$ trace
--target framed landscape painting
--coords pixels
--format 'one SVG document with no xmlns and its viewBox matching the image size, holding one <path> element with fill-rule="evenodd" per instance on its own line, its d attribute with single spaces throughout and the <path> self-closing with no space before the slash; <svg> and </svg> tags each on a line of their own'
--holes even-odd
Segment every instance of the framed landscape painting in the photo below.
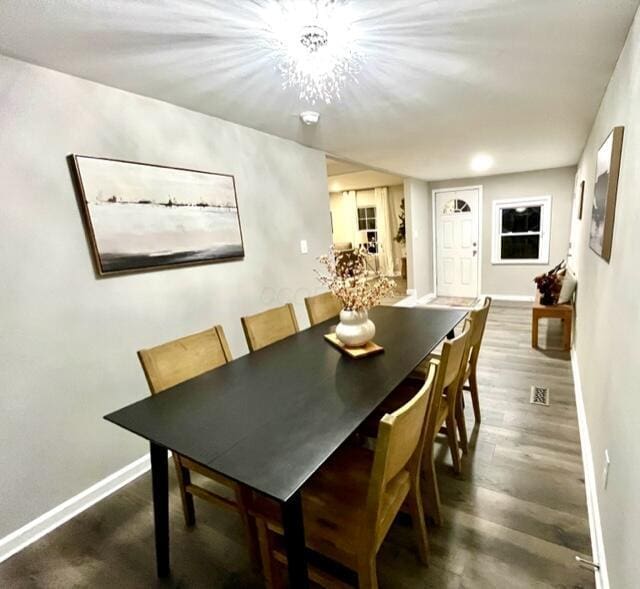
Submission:
<svg viewBox="0 0 640 589">
<path fill-rule="evenodd" d="M 597 155 L 596 170 L 596 181 L 594 191 L 590 232 L 590 248 L 608 262 L 611 256 L 616 200 L 621 158 L 624 127 L 615 127 L 600 148 Z"/>
<path fill-rule="evenodd" d="M 100 275 L 138 271 L 175 266 L 216 262 L 244 257 L 244 252 L 234 177 L 230 175 L 88 156 L 72 155 L 71 160 L 97 270 Z"/>
</svg>

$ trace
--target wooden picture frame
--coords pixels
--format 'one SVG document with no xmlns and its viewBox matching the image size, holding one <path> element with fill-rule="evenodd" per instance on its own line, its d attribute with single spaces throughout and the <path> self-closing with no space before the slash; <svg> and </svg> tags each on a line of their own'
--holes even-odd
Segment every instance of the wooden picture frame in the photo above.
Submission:
<svg viewBox="0 0 640 589">
<path fill-rule="evenodd" d="M 68 161 L 97 276 L 106 276 L 244 259 L 244 248 L 234 175 L 108 158 L 70 154 Z"/>
<path fill-rule="evenodd" d="M 596 165 L 596 178 L 592 208 L 589 244 L 591 249 L 609 263 L 611 255 L 616 202 L 624 132 L 624 127 L 619 126 L 614 128 L 605 140 L 598 151 Z"/>
<path fill-rule="evenodd" d="M 581 220 L 583 215 L 584 198 L 585 188 L 585 180 L 582 180 L 579 185 L 578 202 L 578 214 L 577 216 L 578 220 Z"/>
</svg>

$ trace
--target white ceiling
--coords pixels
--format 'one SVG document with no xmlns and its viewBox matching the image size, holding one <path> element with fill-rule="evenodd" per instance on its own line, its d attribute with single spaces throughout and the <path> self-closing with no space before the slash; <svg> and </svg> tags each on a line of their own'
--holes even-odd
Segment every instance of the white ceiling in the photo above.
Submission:
<svg viewBox="0 0 640 589">
<path fill-rule="evenodd" d="M 366 59 L 357 84 L 348 85 L 339 104 L 317 106 L 322 115 L 318 127 L 303 126 L 296 115 L 307 108 L 292 90 L 285 91 L 267 51 L 260 43 L 261 11 L 266 0 L 3 0 L 0 4 L 0 53 L 200 111 L 304 143 L 344 158 L 398 174 L 430 179 L 470 176 L 469 160 L 477 151 L 492 154 L 496 163 L 490 174 L 575 164 L 640 0 L 351 0 Z"/>
</svg>

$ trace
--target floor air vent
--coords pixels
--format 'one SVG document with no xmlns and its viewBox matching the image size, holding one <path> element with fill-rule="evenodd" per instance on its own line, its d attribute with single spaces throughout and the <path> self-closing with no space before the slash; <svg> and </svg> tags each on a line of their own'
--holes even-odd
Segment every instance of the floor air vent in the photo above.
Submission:
<svg viewBox="0 0 640 589">
<path fill-rule="evenodd" d="M 546 387 L 537 386 L 533 385 L 531 388 L 530 403 L 540 405 L 549 406 L 549 389 Z"/>
</svg>

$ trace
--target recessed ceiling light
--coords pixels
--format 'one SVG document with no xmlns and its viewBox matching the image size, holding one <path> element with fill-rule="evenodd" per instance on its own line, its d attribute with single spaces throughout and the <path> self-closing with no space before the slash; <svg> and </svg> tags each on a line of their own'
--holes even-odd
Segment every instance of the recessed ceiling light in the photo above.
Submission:
<svg viewBox="0 0 640 589">
<path fill-rule="evenodd" d="M 314 125 L 318 123 L 320 115 L 319 113 L 315 111 L 308 110 L 300 113 L 300 118 L 302 122 L 306 125 Z"/>
<path fill-rule="evenodd" d="M 494 161 L 493 157 L 487 154 L 481 153 L 474 156 L 471 161 L 471 167 L 473 171 L 479 172 L 483 172 L 487 170 L 493 166 Z"/>
</svg>

